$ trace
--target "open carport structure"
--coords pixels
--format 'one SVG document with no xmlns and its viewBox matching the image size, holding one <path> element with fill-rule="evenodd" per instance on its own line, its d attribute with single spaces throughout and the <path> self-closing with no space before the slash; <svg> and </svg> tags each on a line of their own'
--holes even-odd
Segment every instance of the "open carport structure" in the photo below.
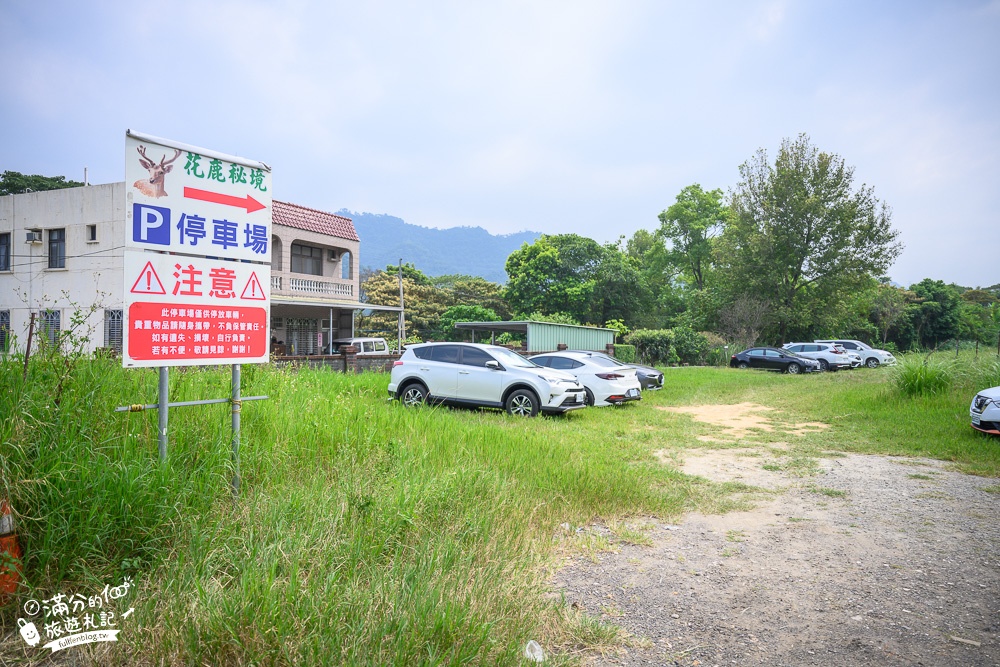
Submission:
<svg viewBox="0 0 1000 667">
<path fill-rule="evenodd" d="M 606 351 L 614 342 L 615 331 L 611 329 L 594 327 L 531 321 L 499 321 L 497 322 L 460 322 L 455 324 L 456 329 L 471 330 L 474 340 L 477 335 L 489 332 L 494 343 L 498 333 L 509 333 L 520 334 L 525 337 L 525 351 L 530 354 L 555 351 L 561 349 L 571 349 L 597 351 Z"/>
</svg>

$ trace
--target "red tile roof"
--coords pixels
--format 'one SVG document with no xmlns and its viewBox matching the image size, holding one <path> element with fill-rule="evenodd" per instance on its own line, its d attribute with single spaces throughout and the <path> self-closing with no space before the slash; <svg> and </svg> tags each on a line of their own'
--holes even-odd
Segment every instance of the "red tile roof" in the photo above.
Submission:
<svg viewBox="0 0 1000 667">
<path fill-rule="evenodd" d="M 360 241 L 351 219 L 341 216 L 284 202 L 273 200 L 272 205 L 272 223 L 304 230 L 316 232 L 354 241 Z"/>
</svg>

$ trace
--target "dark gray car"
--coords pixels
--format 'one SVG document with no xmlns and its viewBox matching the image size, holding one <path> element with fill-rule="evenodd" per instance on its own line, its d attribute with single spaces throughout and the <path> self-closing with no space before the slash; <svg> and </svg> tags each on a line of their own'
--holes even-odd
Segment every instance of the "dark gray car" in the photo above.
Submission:
<svg viewBox="0 0 1000 667">
<path fill-rule="evenodd" d="M 626 366 L 635 369 L 642 390 L 657 390 L 663 387 L 664 376 L 662 372 L 652 367 L 630 363 L 627 364 L 611 356 L 600 352 L 573 350 L 570 352 L 576 352 L 590 355 L 610 360 L 621 366 Z"/>
</svg>

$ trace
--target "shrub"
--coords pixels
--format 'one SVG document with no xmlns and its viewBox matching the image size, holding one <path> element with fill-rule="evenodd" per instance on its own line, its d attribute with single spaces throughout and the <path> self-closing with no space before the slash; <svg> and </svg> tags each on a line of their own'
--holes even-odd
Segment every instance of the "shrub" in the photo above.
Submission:
<svg viewBox="0 0 1000 667">
<path fill-rule="evenodd" d="M 636 358 L 636 348 L 634 345 L 620 344 L 615 345 L 615 358 L 624 363 L 633 363 Z"/>
<path fill-rule="evenodd" d="M 950 388 L 954 378 L 955 370 L 951 363 L 930 359 L 930 355 L 923 357 L 916 355 L 909 355 L 894 367 L 892 380 L 899 391 L 903 394 L 911 397 L 936 394 L 945 391 Z"/>
<path fill-rule="evenodd" d="M 647 363 L 671 364 L 678 363 L 679 358 L 673 348 L 673 331 L 668 329 L 659 330 L 640 330 L 634 331 L 626 337 L 626 342 L 636 347 L 637 358 Z"/>
<path fill-rule="evenodd" d="M 672 329 L 673 335 L 672 345 L 675 353 L 683 363 L 696 364 L 703 362 L 708 349 L 708 340 L 701 334 L 686 326 L 677 326 Z"/>
</svg>

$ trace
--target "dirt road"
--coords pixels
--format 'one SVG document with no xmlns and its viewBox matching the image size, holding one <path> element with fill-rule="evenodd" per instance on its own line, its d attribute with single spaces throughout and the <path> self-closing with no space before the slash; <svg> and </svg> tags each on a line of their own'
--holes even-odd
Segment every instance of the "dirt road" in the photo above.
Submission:
<svg viewBox="0 0 1000 667">
<path fill-rule="evenodd" d="M 932 460 L 854 455 L 822 457 L 810 476 L 781 464 L 785 452 L 754 448 L 689 450 L 684 453 L 683 471 L 718 481 L 738 481 L 776 492 L 751 510 L 715 516 L 689 515 L 675 525 L 657 524 L 648 534 L 653 546 L 626 545 L 616 553 L 601 553 L 598 563 L 577 557 L 556 574 L 554 585 L 568 603 L 629 631 L 632 646 L 588 658 L 593 665 L 882 665 L 1000 665 L 1000 498 L 997 481 L 950 472 L 946 464 Z M 744 414 L 767 421 L 763 408 L 750 406 Z"/>
</svg>

